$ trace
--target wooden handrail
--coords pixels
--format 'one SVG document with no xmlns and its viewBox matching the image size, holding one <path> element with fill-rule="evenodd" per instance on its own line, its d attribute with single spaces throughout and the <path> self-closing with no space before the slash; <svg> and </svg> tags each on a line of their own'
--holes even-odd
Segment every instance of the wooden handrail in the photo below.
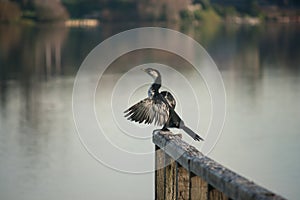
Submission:
<svg viewBox="0 0 300 200">
<path fill-rule="evenodd" d="M 175 135 L 170 132 L 163 132 L 159 130 L 155 130 L 153 133 L 153 141 L 156 150 L 155 161 L 156 172 L 155 175 L 155 199 L 159 200 L 172 199 L 185 199 L 189 200 L 200 199 L 218 200 L 229 199 L 254 200 L 252 199 L 269 200 L 280 200 L 284 198 L 264 188 L 228 169 L 209 158 L 205 156 L 198 150 L 181 139 L 180 135 Z"/>
</svg>

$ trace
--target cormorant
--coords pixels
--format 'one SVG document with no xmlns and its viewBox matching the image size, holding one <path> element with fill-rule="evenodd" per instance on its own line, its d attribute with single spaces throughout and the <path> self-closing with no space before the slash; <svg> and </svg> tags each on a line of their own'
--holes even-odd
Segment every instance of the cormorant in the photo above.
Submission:
<svg viewBox="0 0 300 200">
<path fill-rule="evenodd" d="M 148 68 L 143 70 L 153 78 L 154 82 L 148 90 L 148 97 L 144 99 L 132 106 L 124 112 L 127 119 L 133 121 L 141 123 L 149 124 L 153 123 L 156 125 L 163 126 L 162 131 L 168 131 L 168 128 L 177 128 L 182 129 L 188 134 L 196 141 L 203 140 L 201 137 L 185 125 L 183 121 L 178 115 L 175 111 L 176 102 L 174 98 L 170 92 L 166 91 L 159 92 L 161 85 L 161 75 L 156 69 Z"/>
</svg>

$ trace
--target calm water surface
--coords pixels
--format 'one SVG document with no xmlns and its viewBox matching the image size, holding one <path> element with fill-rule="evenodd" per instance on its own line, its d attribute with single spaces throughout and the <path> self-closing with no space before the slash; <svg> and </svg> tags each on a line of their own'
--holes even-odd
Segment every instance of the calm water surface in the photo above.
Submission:
<svg viewBox="0 0 300 200">
<path fill-rule="evenodd" d="M 75 76 L 80 65 L 88 53 L 103 40 L 123 30 L 140 26 L 133 24 L 105 26 L 90 29 L 74 28 L 69 29 L 61 26 L 42 26 L 36 27 L 0 26 L 0 195 L 0 199 L 100 199 L 153 199 L 153 186 L 154 182 L 152 173 L 136 175 L 121 173 L 103 166 L 89 155 L 81 144 L 77 136 L 72 114 L 72 93 Z M 300 182 L 300 132 L 300 59 L 299 55 L 300 49 L 300 25 L 288 25 L 268 24 L 259 26 L 222 25 L 214 27 L 201 26 L 197 28 L 175 25 L 165 25 L 168 27 L 190 35 L 205 47 L 220 69 L 225 85 L 227 96 L 227 116 L 222 136 L 210 156 L 222 164 L 267 188 L 291 199 L 296 199 L 300 194 L 299 188 Z M 110 93 L 116 84 L 131 67 L 148 62 L 158 61 L 176 69 L 186 77 L 194 78 L 194 71 L 183 61 L 167 53 L 152 51 L 145 51 L 123 56 L 108 69 L 103 76 L 104 86 L 98 92 L 99 103 L 97 107 L 100 113 L 110 113 L 110 110 L 103 110 L 101 99 Z M 136 152 L 141 152 L 153 147 L 149 137 L 140 146 L 133 142 L 122 142 L 123 147 Z M 130 101 L 133 102 L 146 94 L 147 86 L 139 88 Z M 184 98 L 178 105 L 178 111 L 194 110 Z M 185 118 L 195 130 L 205 129 L 192 123 L 193 115 L 186 111 Z M 171 88 L 178 94 L 187 89 L 179 84 Z M 199 102 L 201 110 L 206 114 L 205 94 Z M 153 159 L 145 159 L 144 166 L 153 166 Z M 145 79 L 145 74 L 137 74 L 136 80 Z M 152 133 L 143 131 L 142 135 L 147 138 Z M 103 147 L 103 154 L 110 155 L 109 151 Z M 106 134 L 119 135 L 116 130 Z M 104 121 L 105 126 L 109 126 L 110 121 Z M 139 135 L 139 129 L 136 130 L 135 136 Z M 99 141 L 99 146 L 107 145 Z M 205 123 L 206 117 L 202 117 Z"/>
</svg>

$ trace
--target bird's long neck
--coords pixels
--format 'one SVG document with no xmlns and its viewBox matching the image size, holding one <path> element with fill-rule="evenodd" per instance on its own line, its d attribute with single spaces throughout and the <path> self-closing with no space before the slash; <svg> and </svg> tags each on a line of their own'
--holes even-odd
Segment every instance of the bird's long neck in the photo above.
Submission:
<svg viewBox="0 0 300 200">
<path fill-rule="evenodd" d="M 161 76 L 159 76 L 155 78 L 154 82 L 151 87 L 152 88 L 156 91 L 155 92 L 159 93 L 158 92 L 158 91 L 161 86 Z"/>
<path fill-rule="evenodd" d="M 157 77 L 156 78 L 154 81 L 154 84 L 157 84 L 161 86 L 161 76 L 159 76 Z"/>
<path fill-rule="evenodd" d="M 161 78 L 160 76 L 158 77 L 154 80 L 154 82 L 151 86 L 148 91 L 148 95 L 149 97 L 153 97 L 155 95 L 159 93 L 159 89 L 161 86 Z"/>
</svg>

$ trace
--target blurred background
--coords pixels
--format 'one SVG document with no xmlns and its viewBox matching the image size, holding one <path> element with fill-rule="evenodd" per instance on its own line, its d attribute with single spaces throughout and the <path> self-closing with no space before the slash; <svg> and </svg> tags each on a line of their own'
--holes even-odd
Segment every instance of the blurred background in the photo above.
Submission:
<svg viewBox="0 0 300 200">
<path fill-rule="evenodd" d="M 219 68 L 224 81 L 227 95 L 227 117 L 222 136 L 214 149 L 209 156 L 218 162 L 263 186 L 289 199 L 298 199 L 300 180 L 300 58 L 300 2 L 295 0 L 112 0 L 0 0 L 0 199 L 114 199 L 154 199 L 154 182 L 152 173 L 137 175 L 120 173 L 103 166 L 90 157 L 79 142 L 72 116 L 72 89 L 77 70 L 90 51 L 101 42 L 115 34 L 132 28 L 151 26 L 164 27 L 179 31 L 192 37 L 206 49 Z M 191 76 L 193 71 L 188 64 L 165 52 L 150 50 L 144 53 L 136 52 L 123 56 L 104 73 L 109 77 L 114 77 L 111 85 L 130 68 L 146 62 L 159 60 L 178 70 L 187 77 Z M 185 88 L 175 88 L 184 91 Z"/>
</svg>

